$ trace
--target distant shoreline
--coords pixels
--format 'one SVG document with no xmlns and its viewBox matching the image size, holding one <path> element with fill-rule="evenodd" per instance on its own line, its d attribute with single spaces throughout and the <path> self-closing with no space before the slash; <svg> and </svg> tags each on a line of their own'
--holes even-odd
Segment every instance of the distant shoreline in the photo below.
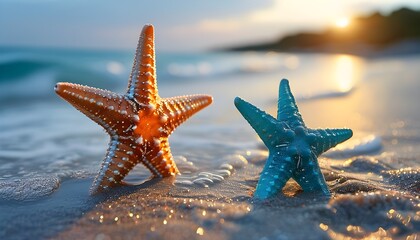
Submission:
<svg viewBox="0 0 420 240">
<path fill-rule="evenodd" d="M 332 45 L 314 48 L 299 48 L 281 49 L 269 47 L 254 47 L 250 46 L 248 47 L 228 48 L 221 51 L 237 52 L 250 51 L 268 51 L 294 53 L 319 53 L 342 54 L 346 54 L 370 58 L 403 55 L 415 55 L 420 54 L 420 39 L 418 40 L 409 40 L 400 42 L 380 49 L 365 45 L 366 46 L 359 45 L 345 48 L 338 46 Z"/>
<path fill-rule="evenodd" d="M 278 40 L 271 42 L 232 47 L 218 50 L 231 51 L 265 51 L 288 52 L 321 53 L 335 53 L 348 54 L 366 57 L 375 57 L 416 54 L 420 54 L 420 27 L 420 11 L 405 8 L 401 8 L 385 16 L 377 12 L 367 16 L 357 17 L 353 19 L 351 25 L 345 28 L 330 28 L 321 33 L 316 33 L 304 32 L 286 36 Z"/>
</svg>

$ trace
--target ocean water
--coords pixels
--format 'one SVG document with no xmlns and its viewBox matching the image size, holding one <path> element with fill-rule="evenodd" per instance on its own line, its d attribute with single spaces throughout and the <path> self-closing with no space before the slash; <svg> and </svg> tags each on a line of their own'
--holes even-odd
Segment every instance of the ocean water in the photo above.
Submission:
<svg viewBox="0 0 420 240">
<path fill-rule="evenodd" d="M 419 193 L 420 139 L 420 114 L 418 110 L 420 99 L 420 55 L 415 55 L 365 59 L 347 55 L 274 53 L 194 53 L 189 54 L 157 53 L 158 86 L 161 97 L 200 93 L 213 94 L 214 104 L 197 114 L 176 130 L 170 139 L 173 154 L 182 174 L 175 179 L 149 183 L 150 173 L 139 165 L 126 179 L 135 186 L 103 196 L 88 196 L 89 188 L 105 154 L 109 138 L 101 128 L 54 94 L 54 83 L 63 81 L 83 84 L 124 93 L 132 64 L 133 52 L 116 51 L 0 48 L 0 239 L 13 239 L 74 238 L 78 236 L 101 237 L 129 237 L 136 233 L 145 238 L 162 238 L 168 235 L 168 221 L 193 235 L 179 235 L 179 238 L 194 236 L 234 239 L 246 236 L 255 239 L 298 239 L 312 234 L 310 238 L 381 237 L 415 237 L 420 231 Z M 301 193 L 295 182 L 288 183 L 282 195 L 267 203 L 254 203 L 251 197 L 267 154 L 264 146 L 250 127 L 235 109 L 233 102 L 234 96 L 240 96 L 272 114 L 276 112 L 277 90 L 281 78 L 288 78 L 304 119 L 309 127 L 351 127 L 355 133 L 352 139 L 321 156 L 319 162 L 333 194 L 332 200 L 318 199 Z M 185 210 L 185 199 L 189 199 L 192 213 Z M 299 215 L 294 224 L 285 219 L 294 217 L 294 213 Z M 135 201 L 141 209 L 132 210 Z M 153 210 L 161 207 L 166 209 L 159 213 Z M 173 188 L 168 196 L 167 187 Z"/>
</svg>

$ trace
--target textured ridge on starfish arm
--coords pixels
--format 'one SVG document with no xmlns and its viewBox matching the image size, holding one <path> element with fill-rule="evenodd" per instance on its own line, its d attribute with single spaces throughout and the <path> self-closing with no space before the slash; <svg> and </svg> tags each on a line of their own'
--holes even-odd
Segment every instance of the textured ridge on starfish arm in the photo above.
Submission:
<svg viewBox="0 0 420 240">
<path fill-rule="evenodd" d="M 101 168 L 92 185 L 90 192 L 93 194 L 107 189 L 115 186 L 119 185 L 123 179 L 142 158 L 142 153 L 137 150 L 132 148 L 133 144 L 126 140 L 124 141 L 127 143 L 123 143 L 124 140 L 119 139 L 118 136 L 113 136 L 110 141 L 106 156 L 102 163 Z"/>
<path fill-rule="evenodd" d="M 269 155 L 265 166 L 262 172 L 254 194 L 254 198 L 265 199 L 271 197 L 278 193 L 285 185 L 288 180 L 292 178 L 301 186 L 304 191 L 320 193 L 324 195 L 329 195 L 330 193 L 327 185 L 318 164 L 317 156 L 340 143 L 348 139 L 353 135 L 351 129 L 321 129 L 313 130 L 306 127 L 300 114 L 287 80 L 283 79 L 280 84 L 279 90 L 278 113 L 278 118 L 276 119 L 249 103 L 237 97 L 235 100 L 235 105 L 239 111 L 257 133 L 269 150 Z"/>
<path fill-rule="evenodd" d="M 296 167 L 294 162 L 291 157 L 284 155 L 276 155 L 270 154 L 268 158 L 257 185 L 254 195 L 260 198 L 265 199 L 274 195 L 280 191 L 284 187 L 286 183 L 292 176 L 292 170 Z"/>
<path fill-rule="evenodd" d="M 169 143 L 167 138 L 160 138 L 153 141 L 149 143 L 149 148 L 150 150 L 146 152 L 144 159 L 149 161 L 150 165 L 154 167 L 151 170 L 154 176 L 161 177 L 165 177 L 172 176 L 179 173 L 179 171 L 174 161 L 170 150 Z"/>
<path fill-rule="evenodd" d="M 278 110 L 277 115 L 277 119 L 281 121 L 284 121 L 292 127 L 301 126 L 305 126 L 301 114 L 300 114 L 296 103 L 293 95 L 292 95 L 290 87 L 288 82 L 285 78 L 280 82 L 279 89 Z"/>
<path fill-rule="evenodd" d="M 57 83 L 55 87 L 56 93 L 71 104 L 76 108 L 101 126 L 110 134 L 121 134 L 129 128 L 128 122 L 122 123 L 126 117 L 134 114 L 134 104 L 125 100 L 123 96 L 113 93 L 109 91 L 77 84 L 67 83 Z"/>
<path fill-rule="evenodd" d="M 303 191 L 310 192 L 318 192 L 324 195 L 330 195 L 327 183 L 326 183 L 318 164 L 317 158 L 313 153 L 311 156 L 307 156 L 300 160 L 298 165 L 296 169 L 293 173 L 292 178 L 302 187 Z"/>
<path fill-rule="evenodd" d="M 130 75 L 128 88 L 126 96 L 131 100 L 135 100 L 138 104 L 155 108 L 155 104 L 158 103 L 158 92 L 156 78 L 155 54 L 154 41 L 154 29 L 152 25 L 145 25 L 140 35 L 135 55 L 132 71 Z"/>
<path fill-rule="evenodd" d="M 316 135 L 316 140 L 311 144 L 316 150 L 316 155 L 318 156 L 331 148 L 332 148 L 341 143 L 352 137 L 353 133 L 352 130 L 348 129 L 320 129 L 316 130 L 311 130 L 310 132 Z"/>
<path fill-rule="evenodd" d="M 286 124 L 278 122 L 275 118 L 246 101 L 240 98 L 241 97 L 236 97 L 234 101 L 235 105 L 239 111 L 248 122 L 251 126 L 258 134 L 263 142 L 266 144 L 270 144 L 274 141 L 279 143 L 283 142 L 287 142 L 291 140 L 293 133 Z"/>
<path fill-rule="evenodd" d="M 129 81 L 127 93 L 123 95 L 116 94 L 105 90 L 69 83 L 58 83 L 55 88 L 56 93 L 105 129 L 110 136 L 110 141 L 107 153 L 105 158 L 91 188 L 91 193 L 98 193 L 123 183 L 123 179 L 138 163 L 142 163 L 156 177 L 166 177 L 180 173 L 173 159 L 169 145 L 168 138 L 175 128 L 199 111 L 212 103 L 212 97 L 208 95 L 194 95 L 169 98 L 161 98 L 158 94 L 156 79 L 153 26 L 146 24 L 141 33 L 134 60 L 133 69 Z"/>
<path fill-rule="evenodd" d="M 189 95 L 185 96 L 182 96 L 162 99 L 162 107 L 164 112 L 168 118 L 167 130 L 170 133 L 177 127 L 184 122 L 191 116 L 204 108 L 208 106 L 212 103 L 212 97 L 208 95 Z"/>
</svg>

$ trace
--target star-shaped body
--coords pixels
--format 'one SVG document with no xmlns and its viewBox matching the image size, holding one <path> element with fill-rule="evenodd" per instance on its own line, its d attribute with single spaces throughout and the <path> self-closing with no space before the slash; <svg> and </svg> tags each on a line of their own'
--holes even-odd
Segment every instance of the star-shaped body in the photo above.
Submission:
<svg viewBox="0 0 420 240">
<path fill-rule="evenodd" d="M 324 152 L 351 137 L 353 132 L 349 129 L 310 129 L 306 127 L 297 106 L 289 86 L 288 80 L 284 79 L 280 82 L 277 119 L 238 97 L 235 100 L 236 107 L 257 133 L 269 150 L 269 155 L 267 161 L 259 179 L 254 196 L 255 198 L 264 199 L 271 197 L 278 193 L 285 185 L 288 180 L 292 178 L 301 186 L 304 191 L 314 192 L 318 192 L 326 195 L 330 194 L 328 187 L 318 165 L 317 157 Z"/>
<path fill-rule="evenodd" d="M 154 30 L 152 25 L 146 25 L 143 29 L 139 39 L 128 87 L 127 93 L 122 95 L 95 88 L 68 83 L 58 83 L 55 88 L 56 93 L 76 108 L 104 128 L 111 138 L 106 156 L 103 162 L 99 173 L 95 179 L 91 189 L 91 193 L 99 192 L 120 184 L 124 178 L 135 165 L 142 163 L 157 177 L 166 177 L 179 173 L 171 153 L 168 141 L 170 134 L 182 123 L 194 114 L 212 103 L 212 97 L 207 95 L 194 95 L 169 98 L 160 98 L 158 94 L 156 79 L 154 41 Z"/>
</svg>

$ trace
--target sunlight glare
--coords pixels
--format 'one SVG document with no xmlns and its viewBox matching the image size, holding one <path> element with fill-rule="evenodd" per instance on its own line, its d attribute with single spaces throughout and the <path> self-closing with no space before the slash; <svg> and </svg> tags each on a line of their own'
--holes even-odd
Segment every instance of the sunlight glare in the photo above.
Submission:
<svg viewBox="0 0 420 240">
<path fill-rule="evenodd" d="M 350 21 L 348 18 L 342 18 L 338 20 L 335 23 L 336 26 L 340 28 L 345 28 L 349 25 Z"/>
<path fill-rule="evenodd" d="M 354 86 L 356 77 L 355 75 L 356 71 L 352 57 L 344 55 L 339 55 L 336 61 L 336 78 L 335 78 L 338 82 L 338 86 L 340 91 L 343 92 L 349 92 Z"/>
</svg>

